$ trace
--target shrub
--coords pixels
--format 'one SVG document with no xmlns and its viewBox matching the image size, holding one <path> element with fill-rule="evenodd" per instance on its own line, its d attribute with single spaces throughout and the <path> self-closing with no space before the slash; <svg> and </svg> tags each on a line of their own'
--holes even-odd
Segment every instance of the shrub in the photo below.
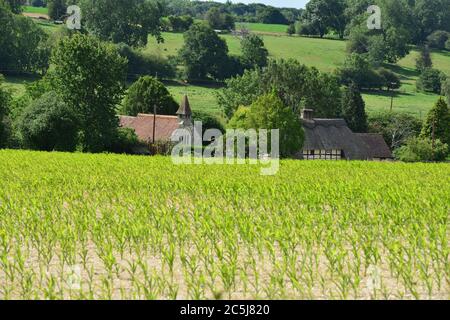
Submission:
<svg viewBox="0 0 450 320">
<path fill-rule="evenodd" d="M 203 126 L 203 134 L 206 130 L 211 129 L 217 129 L 221 131 L 221 132 L 225 132 L 225 129 L 221 121 L 216 117 L 208 113 L 201 111 L 193 111 L 193 115 L 192 116 L 194 121 L 201 121 Z"/>
<path fill-rule="evenodd" d="M 448 40 L 447 40 L 445 44 L 445 48 L 446 50 L 450 51 L 450 39 Z"/>
<path fill-rule="evenodd" d="M 425 69 L 432 68 L 433 63 L 432 62 L 431 55 L 430 51 L 429 46 L 426 45 L 421 48 L 419 57 L 416 60 L 416 68 L 421 72 L 423 72 Z"/>
<path fill-rule="evenodd" d="M 442 82 L 445 81 L 445 75 L 440 71 L 436 69 L 430 69 L 430 68 L 424 70 L 419 77 L 419 78 L 416 83 L 417 89 L 421 91 L 430 92 L 438 94 L 442 93 L 441 92 Z"/>
<path fill-rule="evenodd" d="M 438 49 L 445 49 L 445 45 L 447 41 L 448 41 L 450 37 L 450 33 L 445 31 L 439 30 L 437 30 L 427 37 L 427 40 L 430 46 L 430 47 Z"/>
<path fill-rule="evenodd" d="M 118 128 L 116 137 L 113 142 L 111 149 L 111 151 L 115 153 L 119 153 L 132 154 L 139 153 L 139 149 L 143 149 L 146 147 L 145 143 L 141 142 L 133 129 L 127 128 Z"/>
<path fill-rule="evenodd" d="M 125 97 L 124 104 L 121 111 L 125 115 L 135 116 L 139 113 L 154 113 L 154 106 L 156 105 L 158 114 L 167 115 L 174 115 L 178 109 L 178 105 L 170 94 L 166 87 L 161 82 L 150 76 L 145 76 L 138 79 L 128 90 L 127 96 Z"/>
<path fill-rule="evenodd" d="M 401 161 L 408 162 L 417 162 L 440 161 L 444 161 L 448 154 L 449 149 L 447 144 L 443 144 L 439 139 L 435 140 L 433 150 L 433 143 L 431 139 L 423 138 L 411 138 L 406 145 L 401 147 L 394 152 L 397 159 Z"/>
<path fill-rule="evenodd" d="M 72 110 L 62 99 L 62 98 L 53 92 L 48 92 L 38 99 L 32 102 L 30 106 L 25 109 L 20 119 L 19 130 L 23 146 L 31 149 L 49 151 L 74 151 L 77 143 L 77 139 L 78 127 L 76 117 Z"/>
</svg>

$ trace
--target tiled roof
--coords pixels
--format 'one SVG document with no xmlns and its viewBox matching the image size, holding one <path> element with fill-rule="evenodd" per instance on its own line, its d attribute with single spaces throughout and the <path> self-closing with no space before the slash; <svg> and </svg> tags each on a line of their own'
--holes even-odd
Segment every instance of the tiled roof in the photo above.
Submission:
<svg viewBox="0 0 450 320">
<path fill-rule="evenodd" d="M 153 128 L 154 118 L 153 114 L 139 114 L 135 117 L 131 116 L 119 116 L 120 122 L 121 127 L 134 129 L 139 139 L 145 142 L 149 143 L 153 142 Z M 156 120 L 155 141 L 169 141 L 173 132 L 179 128 L 179 122 L 178 117 L 174 116 L 157 115 Z"/>
</svg>

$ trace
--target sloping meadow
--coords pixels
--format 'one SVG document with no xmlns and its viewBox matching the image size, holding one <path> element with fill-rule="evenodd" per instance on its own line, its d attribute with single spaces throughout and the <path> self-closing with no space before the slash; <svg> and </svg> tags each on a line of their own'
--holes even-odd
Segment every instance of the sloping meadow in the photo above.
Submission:
<svg viewBox="0 0 450 320">
<path fill-rule="evenodd" d="M 260 176 L 258 166 L 242 165 L 173 165 L 170 158 L 52 153 L 0 150 L 0 299 L 111 299 L 312 299 L 384 299 L 449 298 L 449 260 L 450 164 L 406 164 L 398 163 L 282 161 L 279 173 L 274 176 Z"/>
</svg>

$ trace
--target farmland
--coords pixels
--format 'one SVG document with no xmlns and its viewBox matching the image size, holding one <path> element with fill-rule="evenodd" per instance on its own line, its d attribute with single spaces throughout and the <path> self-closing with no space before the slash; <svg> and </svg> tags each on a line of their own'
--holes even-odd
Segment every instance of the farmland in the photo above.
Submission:
<svg viewBox="0 0 450 320">
<path fill-rule="evenodd" d="M 133 156 L 48 153 L 0 150 L 0 299 L 115 298 L 195 298 L 244 298 L 335 299 L 340 298 L 449 299 L 449 258 L 450 168 L 449 164 L 426 164 L 282 161 L 279 174 L 271 177 L 260 176 L 258 166 L 174 166 L 169 158 L 159 157 L 150 158 Z"/>
</svg>

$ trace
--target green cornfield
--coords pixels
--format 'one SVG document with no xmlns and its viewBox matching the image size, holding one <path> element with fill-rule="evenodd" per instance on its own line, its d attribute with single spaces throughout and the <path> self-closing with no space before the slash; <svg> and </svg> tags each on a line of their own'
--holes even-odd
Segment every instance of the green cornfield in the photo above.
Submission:
<svg viewBox="0 0 450 320">
<path fill-rule="evenodd" d="M 450 165 L 355 162 L 282 161 L 279 173 L 274 176 L 260 176 L 258 165 L 173 165 L 170 158 L 111 155 L 71 154 L 0 150 L 0 299 L 450 299 L 449 261 Z"/>
</svg>

